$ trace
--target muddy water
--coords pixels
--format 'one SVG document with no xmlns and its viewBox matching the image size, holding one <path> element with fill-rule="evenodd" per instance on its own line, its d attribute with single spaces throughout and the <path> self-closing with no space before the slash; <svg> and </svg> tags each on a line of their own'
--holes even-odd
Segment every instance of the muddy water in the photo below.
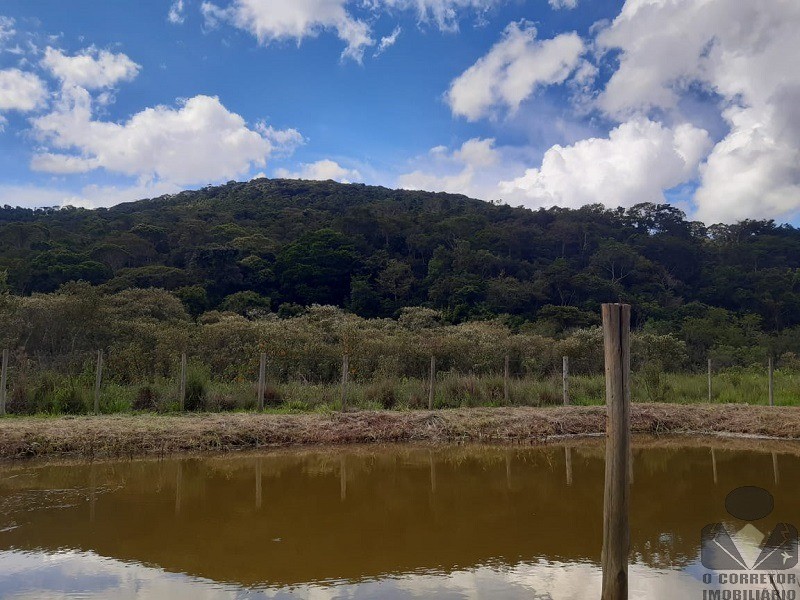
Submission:
<svg viewBox="0 0 800 600">
<path fill-rule="evenodd" d="M 491 598 L 562 599 L 599 597 L 602 532 L 603 446 L 602 441 L 534 448 L 445 448 L 389 447 L 291 451 L 219 457 L 66 465 L 10 465 L 0 468 L 0 598 L 317 598 Z M 775 512 L 754 524 L 765 533 L 780 522 L 800 524 L 800 446 L 783 445 L 775 452 L 706 447 L 672 442 L 665 446 L 644 439 L 634 449 L 631 526 L 632 530 L 631 598 L 703 598 L 704 591 L 726 589 L 716 574 L 700 565 L 700 532 L 705 524 L 723 522 L 734 532 L 746 525 L 725 513 L 725 496 L 736 487 L 755 484 L 772 492 Z M 711 584 L 704 583 L 703 575 L 714 575 Z"/>
</svg>

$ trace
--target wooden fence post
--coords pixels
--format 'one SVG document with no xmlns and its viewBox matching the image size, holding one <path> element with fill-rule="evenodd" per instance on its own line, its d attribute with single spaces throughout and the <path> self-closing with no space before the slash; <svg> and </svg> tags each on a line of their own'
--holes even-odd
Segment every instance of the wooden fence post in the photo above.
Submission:
<svg viewBox="0 0 800 600">
<path fill-rule="evenodd" d="M 179 394 L 180 410 L 184 412 L 186 395 L 187 371 L 187 357 L 186 352 L 183 352 L 181 356 L 181 364 L 180 383 Z"/>
<path fill-rule="evenodd" d="M 711 403 L 713 398 L 712 389 L 712 360 L 710 357 L 708 360 L 708 402 Z"/>
<path fill-rule="evenodd" d="M 347 406 L 347 389 L 349 370 L 349 355 L 345 352 L 343 355 L 342 367 L 341 382 L 341 409 L 343 413 L 346 410 Z"/>
<path fill-rule="evenodd" d="M 2 353 L 2 364 L 0 368 L 1 371 L 0 376 L 0 415 L 6 415 L 7 384 L 7 377 L 9 354 L 9 349 L 4 349 Z"/>
<path fill-rule="evenodd" d="M 569 358 L 565 355 L 562 360 L 562 386 L 563 404 L 566 406 L 570 404 L 569 389 Z"/>
<path fill-rule="evenodd" d="M 430 372 L 428 408 L 429 410 L 433 410 L 434 406 L 435 393 L 436 373 L 436 360 L 435 355 L 431 355 L 430 366 Z"/>
<path fill-rule="evenodd" d="M 509 389 L 510 367 L 510 360 L 509 355 L 505 355 L 504 362 L 504 402 L 507 406 L 509 403 L 509 396 L 510 398 Z"/>
<path fill-rule="evenodd" d="M 774 406 L 774 365 L 773 358 L 769 356 L 768 365 L 768 388 L 769 402 L 769 406 Z"/>
<path fill-rule="evenodd" d="M 630 304 L 602 304 L 607 411 L 606 428 L 606 449 L 602 564 L 603 568 L 602 587 L 602 600 L 626 600 L 628 596 L 628 559 L 630 548 L 629 512 L 630 410 Z"/>
<path fill-rule="evenodd" d="M 259 372 L 258 389 L 258 408 L 260 412 L 264 410 L 265 382 L 266 376 L 266 353 L 261 353 L 260 358 Z"/>
<path fill-rule="evenodd" d="M 96 376 L 94 391 L 94 413 L 97 415 L 100 411 L 100 395 L 102 382 L 103 362 L 103 351 L 99 349 L 97 353 Z"/>
</svg>

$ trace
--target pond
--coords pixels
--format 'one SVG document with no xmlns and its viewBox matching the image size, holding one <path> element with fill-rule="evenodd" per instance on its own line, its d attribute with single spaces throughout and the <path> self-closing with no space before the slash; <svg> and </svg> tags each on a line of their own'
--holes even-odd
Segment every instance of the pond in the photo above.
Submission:
<svg viewBox="0 0 800 600">
<path fill-rule="evenodd" d="M 599 598 L 604 476 L 603 439 L 537 447 L 348 447 L 174 459 L 64 464 L 10 464 L 0 467 L 0 598 L 163 598 L 191 600 L 241 598 L 447 598 L 561 599 Z M 752 531 L 767 533 L 781 523 L 800 523 L 800 446 L 789 444 L 745 449 L 734 443 L 636 439 L 632 454 L 630 597 L 634 598 L 726 598 L 714 594 L 747 587 L 731 584 L 700 564 L 701 531 L 708 524 L 722 523 L 743 544 L 762 542 Z M 739 486 L 759 486 L 772 494 L 774 510 L 749 527 L 726 512 L 726 495 Z M 798 572 L 787 568 L 775 582 L 786 598 L 800 590 L 786 574 Z"/>
</svg>

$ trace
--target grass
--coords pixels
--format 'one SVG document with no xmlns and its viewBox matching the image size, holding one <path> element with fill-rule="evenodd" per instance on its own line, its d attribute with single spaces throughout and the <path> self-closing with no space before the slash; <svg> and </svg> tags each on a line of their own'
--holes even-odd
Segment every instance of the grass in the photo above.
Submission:
<svg viewBox="0 0 800 600">
<path fill-rule="evenodd" d="M 467 408 L 433 411 L 421 410 L 326 412 L 287 414 L 286 408 L 274 408 L 267 414 L 245 413 L 221 413 L 113 415 L 82 417 L 67 416 L 46 418 L 26 417 L 0 420 L 0 459 L 12 460 L 40 457 L 70 457 L 83 459 L 158 456 L 187 452 L 214 452 L 263 448 L 348 444 L 413 442 L 432 443 L 536 444 L 563 437 L 603 433 L 605 426 L 605 409 L 599 405 L 543 408 L 527 407 Z M 661 434 L 688 433 L 706 436 L 721 433 L 773 437 L 791 440 L 800 439 L 800 411 L 787 407 L 700 404 L 690 405 L 637 403 L 631 409 L 632 433 Z"/>
<path fill-rule="evenodd" d="M 503 377 L 466 375 L 444 372 L 437 377 L 433 408 L 524 406 L 541 407 L 562 405 L 561 374 L 541 378 L 510 378 L 506 403 Z M 44 373 L 34 381 L 22 381 L 10 389 L 7 405 L 8 413 L 20 415 L 88 414 L 93 407 L 93 381 L 86 378 L 59 378 L 51 373 Z M 406 410 L 425 409 L 428 405 L 428 381 L 420 378 L 386 378 L 369 381 L 351 381 L 347 388 L 347 404 L 349 408 L 361 410 Z M 213 380 L 208 370 L 189 368 L 185 406 L 187 411 L 217 412 L 254 411 L 257 407 L 257 392 L 255 383 L 246 381 L 222 382 Z M 139 385 L 125 385 L 113 382 L 104 384 L 101 393 L 100 409 L 103 414 L 142 412 L 174 413 L 179 411 L 178 383 L 174 380 L 165 378 Z M 687 404 L 708 402 L 706 373 L 663 373 L 646 369 L 632 375 L 632 401 Z M 266 385 L 265 407 L 274 413 L 329 412 L 340 410 L 342 389 L 338 383 L 316 383 L 293 381 Z M 732 369 L 714 374 L 712 404 L 768 404 L 767 374 L 753 370 Z M 603 375 L 571 375 L 569 382 L 570 403 L 581 407 L 604 404 L 605 386 Z M 800 406 L 800 372 L 779 369 L 775 374 L 775 401 L 777 406 Z"/>
</svg>

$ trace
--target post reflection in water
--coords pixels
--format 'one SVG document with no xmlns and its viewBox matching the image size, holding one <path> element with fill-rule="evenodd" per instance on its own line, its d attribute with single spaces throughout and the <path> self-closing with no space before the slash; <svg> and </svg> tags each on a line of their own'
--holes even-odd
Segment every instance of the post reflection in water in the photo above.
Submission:
<svg viewBox="0 0 800 600">
<path fill-rule="evenodd" d="M 255 499 L 255 504 L 257 509 L 260 509 L 262 505 L 262 485 L 261 462 L 261 458 L 259 457 L 255 459 L 255 480 L 256 484 Z"/>
<path fill-rule="evenodd" d="M 566 482 L 567 486 L 572 486 L 573 482 L 572 461 L 572 448 L 566 445 L 565 450 L 566 478 Z"/>
<path fill-rule="evenodd" d="M 469 447 L 424 448 L 411 446 L 290 451 L 197 458 L 58 465 L 7 465 L 0 468 L 0 597 L 76 597 L 198 598 L 246 597 L 395 598 L 415 597 L 492 598 L 596 598 L 599 591 L 604 467 L 602 439 L 567 445 L 523 448 Z M 744 451 L 724 441 L 710 449 L 714 486 L 709 485 L 709 445 L 639 440 L 636 450 L 636 480 L 631 499 L 631 598 L 703 597 L 699 553 L 700 532 L 706 524 L 732 521 L 725 511 L 725 496 L 735 487 L 752 484 L 771 491 L 776 509 L 758 528 L 767 531 L 780 522 L 798 523 L 796 496 L 800 490 L 800 445 L 781 444 Z M 262 485 L 268 489 L 268 510 L 263 510 Z M 107 587 L 97 591 L 92 586 L 102 579 Z"/>
</svg>

